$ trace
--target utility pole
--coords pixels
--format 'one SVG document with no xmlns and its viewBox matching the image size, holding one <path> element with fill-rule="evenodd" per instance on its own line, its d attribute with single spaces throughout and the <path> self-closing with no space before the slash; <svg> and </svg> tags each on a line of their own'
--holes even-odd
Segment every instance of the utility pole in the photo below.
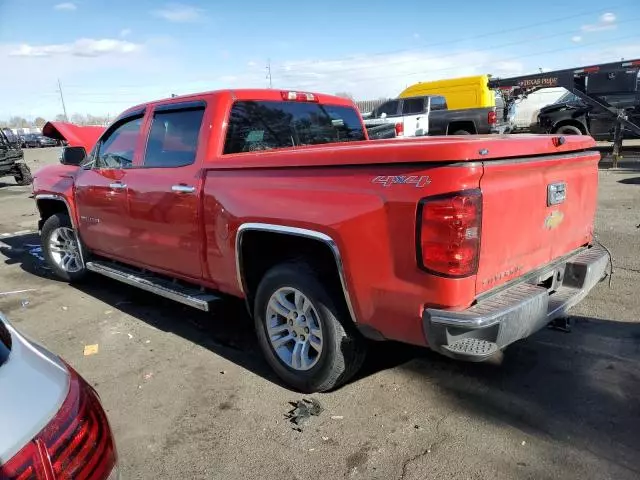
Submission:
<svg viewBox="0 0 640 480">
<path fill-rule="evenodd" d="M 61 101 L 63 109 L 64 117 L 65 115 L 65 119 L 68 123 L 69 119 L 67 113 L 63 95 L 60 79 L 58 77 L 58 85 Z"/>
<path fill-rule="evenodd" d="M 266 77 L 269 81 L 269 87 L 271 90 L 272 86 L 272 79 L 271 68 L 270 59 L 268 59 L 266 70 L 267 72 Z"/>
</svg>

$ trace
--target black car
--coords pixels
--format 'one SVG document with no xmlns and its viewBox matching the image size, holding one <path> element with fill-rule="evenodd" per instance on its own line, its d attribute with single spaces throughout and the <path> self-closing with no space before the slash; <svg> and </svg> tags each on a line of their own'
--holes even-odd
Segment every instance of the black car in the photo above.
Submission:
<svg viewBox="0 0 640 480">
<path fill-rule="evenodd" d="M 40 147 L 40 144 L 38 135 L 36 134 L 29 133 L 24 135 L 22 144 L 23 148 L 35 148 Z"/>
<path fill-rule="evenodd" d="M 567 93 L 556 102 L 542 108 L 538 116 L 538 130 L 544 133 L 553 133 L 569 135 L 590 135 L 597 140 L 613 141 L 613 133 L 616 120 L 608 113 L 600 111 L 594 107 L 587 105 L 572 93 Z M 624 109 L 630 121 L 640 125 L 640 92 L 633 93 L 601 95 L 601 98 L 614 107 Z M 623 138 L 638 138 L 629 130 L 623 129 Z"/>
<path fill-rule="evenodd" d="M 40 148 L 41 147 L 50 147 L 57 146 L 58 142 L 54 139 L 41 135 L 37 135 Z"/>
<path fill-rule="evenodd" d="M 0 129 L 0 177 L 9 175 L 13 177 L 18 185 L 28 185 L 32 183 L 32 176 L 29 167 L 24 163 L 23 152 L 21 148 L 19 139 L 10 129 Z"/>
</svg>

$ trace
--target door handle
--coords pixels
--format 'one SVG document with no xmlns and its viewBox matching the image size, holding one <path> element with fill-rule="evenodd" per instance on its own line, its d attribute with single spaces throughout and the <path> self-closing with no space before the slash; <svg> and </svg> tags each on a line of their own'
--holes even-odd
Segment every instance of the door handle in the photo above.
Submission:
<svg viewBox="0 0 640 480">
<path fill-rule="evenodd" d="M 116 182 L 109 184 L 109 186 L 112 189 L 124 189 L 128 186 L 127 185 L 122 183 L 123 182 Z"/>
<path fill-rule="evenodd" d="M 171 188 L 173 192 L 182 193 L 192 193 L 195 191 L 195 187 L 188 185 L 180 184 L 178 185 L 173 185 Z"/>
</svg>

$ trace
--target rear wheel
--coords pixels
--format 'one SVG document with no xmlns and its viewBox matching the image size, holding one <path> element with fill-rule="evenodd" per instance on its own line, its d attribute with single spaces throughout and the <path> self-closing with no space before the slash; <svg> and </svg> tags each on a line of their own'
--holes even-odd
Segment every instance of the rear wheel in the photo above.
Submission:
<svg viewBox="0 0 640 480">
<path fill-rule="evenodd" d="M 256 294 L 254 314 L 255 326 L 260 346 L 269 364 L 283 381 L 297 390 L 305 392 L 327 391 L 344 384 L 358 371 L 365 358 L 365 341 L 350 321 L 341 307 L 342 299 L 332 297 L 328 290 L 324 287 L 315 271 L 306 263 L 297 262 L 278 265 L 267 272 L 260 283 Z"/>
<path fill-rule="evenodd" d="M 582 135 L 583 133 L 581 129 L 577 126 L 573 125 L 562 125 L 556 129 L 554 133 L 566 135 Z"/>
<path fill-rule="evenodd" d="M 80 280 L 85 276 L 87 271 L 80 251 L 81 247 L 68 215 L 61 213 L 56 213 L 47 219 L 42 227 L 41 236 L 43 255 L 48 264 L 58 277 L 68 282 L 75 282 Z"/>
<path fill-rule="evenodd" d="M 454 132 L 453 135 L 471 135 L 471 133 L 465 130 L 458 130 Z"/>
<path fill-rule="evenodd" d="M 30 185 L 33 181 L 32 175 L 30 169 L 26 164 L 22 163 L 18 163 L 16 166 L 17 171 L 14 177 L 15 180 L 18 185 L 23 186 Z"/>
</svg>

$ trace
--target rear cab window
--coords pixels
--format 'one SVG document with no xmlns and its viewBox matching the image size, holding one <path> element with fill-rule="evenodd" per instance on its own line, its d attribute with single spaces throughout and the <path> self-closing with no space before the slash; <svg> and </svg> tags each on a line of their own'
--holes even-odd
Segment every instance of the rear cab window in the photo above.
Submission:
<svg viewBox="0 0 640 480">
<path fill-rule="evenodd" d="M 271 101 L 237 101 L 232 105 L 223 153 L 228 154 L 333 143 L 339 143 L 365 140 L 365 136 L 360 118 L 353 107 L 303 102 Z"/>
<path fill-rule="evenodd" d="M 433 111 L 442 110 L 446 110 L 447 106 L 445 97 L 441 96 L 435 96 L 430 98 L 430 110 Z"/>
</svg>

